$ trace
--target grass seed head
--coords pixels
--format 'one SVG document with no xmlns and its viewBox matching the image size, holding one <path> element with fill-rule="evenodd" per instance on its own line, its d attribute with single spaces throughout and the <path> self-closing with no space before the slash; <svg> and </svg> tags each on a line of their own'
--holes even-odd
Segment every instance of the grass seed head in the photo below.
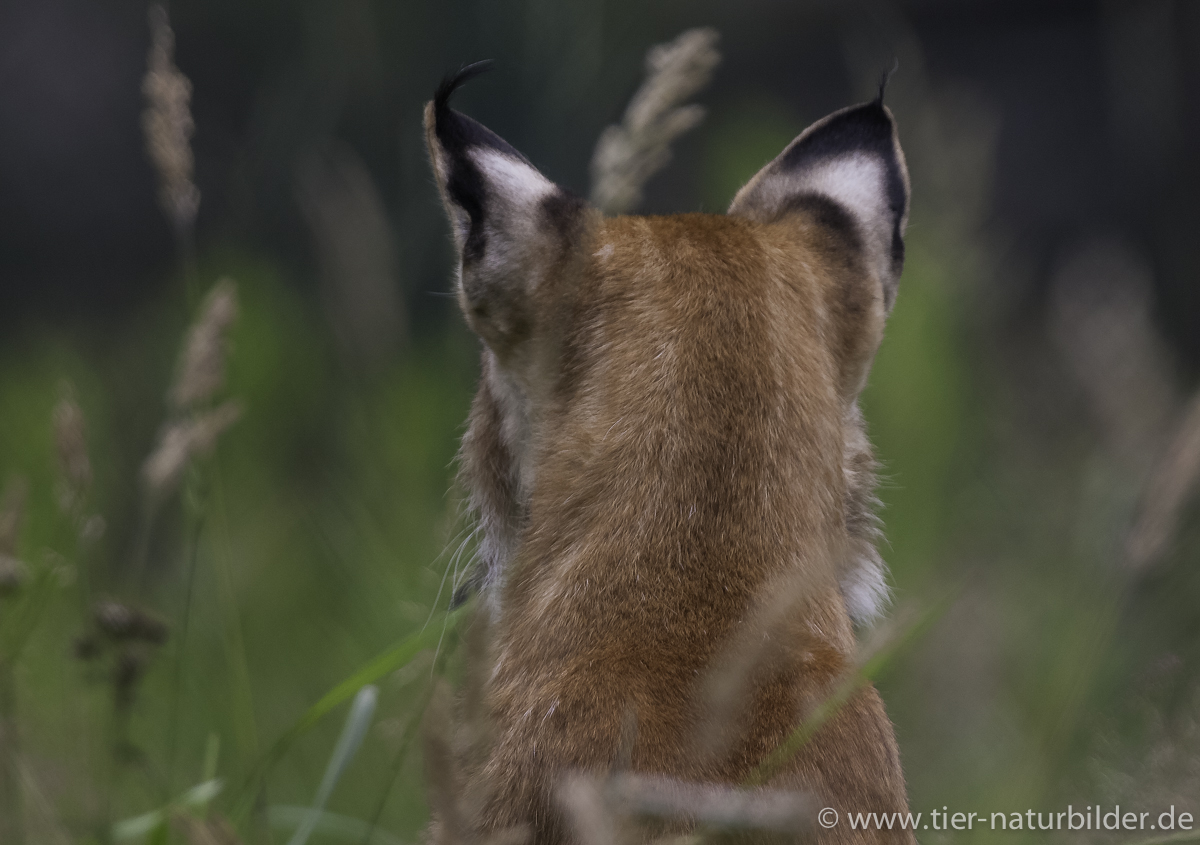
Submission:
<svg viewBox="0 0 1200 845">
<path fill-rule="evenodd" d="M 113 640 L 138 640 L 158 646 L 167 640 L 168 628 L 166 622 L 144 609 L 112 600 L 102 600 L 93 605 L 93 620 L 101 633 Z"/>
<path fill-rule="evenodd" d="M 0 554 L 0 598 L 5 598 L 18 593 L 29 577 L 27 566 L 19 559 L 6 555 Z"/>
<path fill-rule="evenodd" d="M 166 496 L 175 490 L 192 459 L 211 453 L 220 435 L 240 417 L 241 407 L 237 402 L 229 401 L 210 411 L 195 416 L 172 422 L 165 427 L 156 448 L 143 465 L 143 480 L 149 492 L 155 496 Z"/>
<path fill-rule="evenodd" d="M 158 175 L 160 205 L 179 231 L 190 229 L 194 223 L 200 200 L 200 193 L 193 181 L 194 160 L 190 142 L 195 127 L 190 109 L 191 84 L 174 63 L 174 35 L 164 6 L 154 5 L 149 13 L 152 42 L 142 87 L 146 103 L 142 121 L 148 155 Z"/>
<path fill-rule="evenodd" d="M 64 512 L 75 514 L 80 511 L 92 481 L 92 469 L 86 441 L 86 422 L 82 411 L 75 397 L 74 388 L 65 381 L 60 388 L 60 398 L 53 411 L 52 418 L 54 438 L 60 475 L 59 504 Z"/>
<path fill-rule="evenodd" d="M 653 47 L 646 56 L 647 77 L 632 99 L 620 124 L 607 127 L 598 140 L 591 163 L 592 203 L 608 214 L 629 213 L 640 203 L 645 183 L 671 159 L 670 145 L 680 136 L 699 124 L 706 113 L 701 106 L 683 103 L 707 85 L 720 59 L 716 46 L 718 32 L 710 28 L 696 28 L 684 32 L 671 42 Z"/>
<path fill-rule="evenodd" d="M 23 479 L 15 478 L 7 484 L 3 497 L 0 501 L 0 556 L 15 556 L 21 524 L 24 516 L 27 485 Z"/>
<path fill-rule="evenodd" d="M 29 578 L 28 568 L 25 563 L 16 557 L 20 529 L 24 514 L 27 491 L 26 483 L 21 479 L 15 479 L 7 485 L 3 498 L 0 502 L 0 599 L 17 593 Z"/>
<path fill-rule="evenodd" d="M 238 316 L 239 311 L 236 282 L 224 277 L 213 286 L 202 304 L 197 318 L 189 330 L 181 354 L 176 378 L 170 389 L 170 401 L 175 410 L 180 411 L 191 409 L 209 401 L 224 384 L 226 359 L 228 351 L 228 333 Z"/>
</svg>

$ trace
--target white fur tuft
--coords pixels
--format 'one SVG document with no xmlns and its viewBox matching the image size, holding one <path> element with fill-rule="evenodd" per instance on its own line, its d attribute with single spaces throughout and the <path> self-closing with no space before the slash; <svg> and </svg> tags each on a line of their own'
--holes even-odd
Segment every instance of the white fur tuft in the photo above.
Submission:
<svg viewBox="0 0 1200 845">
<path fill-rule="evenodd" d="M 528 163 L 491 149 L 479 147 L 470 150 L 469 154 L 481 172 L 490 189 L 507 202 L 517 207 L 528 207 L 540 202 L 556 190 L 555 185 Z"/>
<path fill-rule="evenodd" d="M 866 626 L 872 623 L 883 611 L 890 601 L 890 591 L 886 582 L 886 567 L 873 545 L 868 550 L 861 549 L 847 570 L 842 573 L 840 580 L 840 587 L 848 612 L 856 625 Z"/>
</svg>

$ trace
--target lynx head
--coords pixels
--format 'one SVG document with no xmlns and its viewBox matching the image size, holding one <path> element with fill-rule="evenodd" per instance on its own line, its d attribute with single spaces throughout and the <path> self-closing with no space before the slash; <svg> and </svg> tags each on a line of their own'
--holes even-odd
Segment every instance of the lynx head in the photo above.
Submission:
<svg viewBox="0 0 1200 845">
<path fill-rule="evenodd" d="M 528 602 L 509 576 L 509 562 L 519 555 L 522 569 L 606 548 L 613 561 L 639 555 L 675 560 L 741 560 L 763 572 L 807 543 L 838 549 L 839 561 L 829 576 L 854 620 L 872 618 L 886 596 L 882 566 L 874 548 L 873 461 L 856 404 L 897 292 L 910 187 L 893 120 L 881 98 L 831 114 L 802 133 L 736 195 L 727 214 L 607 218 L 544 176 L 510 144 L 447 105 L 453 90 L 477 72 L 474 66 L 445 81 L 424 113 L 429 153 L 458 254 L 457 297 L 467 321 L 484 342 L 482 376 L 462 449 L 462 473 L 482 529 L 481 565 L 471 586 L 484 585 L 494 600 Z"/>
</svg>

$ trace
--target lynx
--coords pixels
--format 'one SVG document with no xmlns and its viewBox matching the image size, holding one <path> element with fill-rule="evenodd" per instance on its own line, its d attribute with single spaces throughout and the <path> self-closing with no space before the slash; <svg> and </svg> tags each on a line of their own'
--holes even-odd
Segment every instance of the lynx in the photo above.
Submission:
<svg viewBox="0 0 1200 845">
<path fill-rule="evenodd" d="M 464 838 L 473 841 L 518 828 L 540 845 L 572 840 L 556 790 L 564 774 L 608 772 L 618 764 L 692 783 L 740 784 L 835 690 L 854 659 L 855 625 L 873 618 L 886 598 L 883 566 L 875 550 L 874 461 L 857 403 L 898 288 L 910 186 L 892 115 L 881 99 L 835 112 L 808 128 L 737 193 L 727 213 L 607 218 L 549 180 L 507 142 L 447 104 L 470 70 L 446 80 L 424 112 L 428 151 L 458 253 L 457 298 L 470 328 L 482 339 L 482 374 L 461 448 L 461 471 L 481 532 L 477 584 L 489 623 L 490 661 L 483 695 L 493 743 L 466 776 Z M 867 684 L 834 713 L 767 784 L 807 792 L 844 819 L 833 829 L 811 828 L 819 842 L 912 842 L 908 831 L 851 831 L 846 812 L 901 812 L 908 805 L 892 726 L 875 689 Z M 712 721 L 703 692 L 715 666 L 732 661 L 746 674 L 744 705 L 732 720 L 732 738 L 715 746 L 696 739 Z"/>
</svg>

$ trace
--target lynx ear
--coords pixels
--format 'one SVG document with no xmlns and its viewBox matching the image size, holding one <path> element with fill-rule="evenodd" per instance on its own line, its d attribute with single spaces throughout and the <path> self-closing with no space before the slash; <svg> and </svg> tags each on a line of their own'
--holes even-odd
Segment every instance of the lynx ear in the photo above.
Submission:
<svg viewBox="0 0 1200 845">
<path fill-rule="evenodd" d="M 890 111 L 882 104 L 882 90 L 873 102 L 837 111 L 807 128 L 778 157 L 763 168 L 736 194 L 728 213 L 766 222 L 806 206 L 832 203 L 841 214 L 822 215 L 830 224 L 849 223 L 853 228 L 867 264 L 881 283 L 885 309 L 892 309 L 904 256 L 903 235 L 908 216 L 909 184 L 905 161 Z"/>
<path fill-rule="evenodd" d="M 449 108 L 447 101 L 456 88 L 486 68 L 486 62 L 469 66 L 443 81 L 432 102 L 426 105 L 424 118 L 426 137 L 434 173 L 461 259 L 458 296 L 469 324 L 500 355 L 531 333 L 534 318 L 528 299 L 571 241 L 586 205 L 544 177 L 523 155 L 483 125 Z"/>
</svg>

